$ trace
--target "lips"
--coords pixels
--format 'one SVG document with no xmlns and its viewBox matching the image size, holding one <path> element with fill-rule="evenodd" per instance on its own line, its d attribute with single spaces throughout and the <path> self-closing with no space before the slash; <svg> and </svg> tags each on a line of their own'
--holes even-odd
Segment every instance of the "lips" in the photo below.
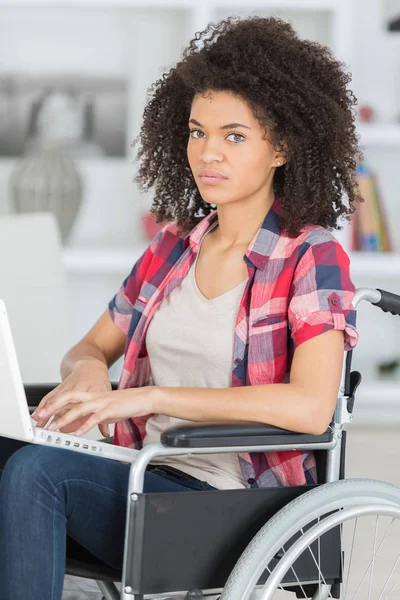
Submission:
<svg viewBox="0 0 400 600">
<path fill-rule="evenodd" d="M 202 177 L 208 177 L 221 178 L 225 179 L 226 177 L 225 175 L 215 170 L 211 169 L 205 169 L 201 171 L 200 170 L 199 176 Z"/>
<path fill-rule="evenodd" d="M 213 184 L 215 184 L 220 183 L 228 179 L 225 176 L 218 172 L 213 170 L 202 170 L 199 175 L 202 182 L 202 183 Z"/>
<path fill-rule="evenodd" d="M 206 185 L 218 185 L 221 183 L 225 183 L 223 182 L 228 180 L 224 177 L 200 177 L 200 181 Z"/>
</svg>

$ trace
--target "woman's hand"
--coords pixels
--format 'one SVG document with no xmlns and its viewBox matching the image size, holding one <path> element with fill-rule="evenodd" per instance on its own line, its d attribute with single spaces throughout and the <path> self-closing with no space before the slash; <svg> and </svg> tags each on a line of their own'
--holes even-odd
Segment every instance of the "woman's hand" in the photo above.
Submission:
<svg viewBox="0 0 400 600">
<path fill-rule="evenodd" d="M 53 415 L 57 415 L 57 421 L 52 422 L 47 430 L 54 430 L 58 428 L 65 433 L 66 425 L 71 432 L 70 424 L 80 422 L 79 428 L 75 431 L 75 435 L 82 435 L 102 422 L 107 432 L 106 437 L 110 436 L 108 424 L 125 420 L 131 417 L 144 416 L 153 413 L 153 401 L 154 385 L 137 388 L 131 388 L 120 390 L 101 392 L 67 391 L 48 401 L 45 410 L 46 421 Z M 64 410 L 67 405 L 69 407 L 67 411 Z"/>
<path fill-rule="evenodd" d="M 54 405 L 61 396 L 67 392 L 108 392 L 112 390 L 112 386 L 109 378 L 107 366 L 96 359 L 86 359 L 78 362 L 71 374 L 64 381 L 45 396 L 41 400 L 31 417 L 35 420 L 38 427 L 44 427 L 51 415 L 39 416 L 39 412 L 44 409 Z M 86 422 L 86 418 L 81 418 L 71 422 L 60 430 L 62 433 L 69 433 L 73 432 Z M 109 437 L 109 428 L 105 425 L 99 425 L 100 433 L 105 437 Z M 69 408 L 64 407 L 64 409 L 57 413 L 52 412 L 57 420 L 68 412 Z"/>
</svg>

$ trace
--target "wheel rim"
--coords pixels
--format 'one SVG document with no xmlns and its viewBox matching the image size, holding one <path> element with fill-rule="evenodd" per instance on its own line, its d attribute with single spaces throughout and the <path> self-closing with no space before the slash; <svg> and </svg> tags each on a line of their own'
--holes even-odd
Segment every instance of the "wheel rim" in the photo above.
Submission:
<svg viewBox="0 0 400 600">
<path fill-rule="evenodd" d="M 344 553 L 349 559 L 341 561 L 344 575 L 340 598 L 344 600 L 379 600 L 394 599 L 400 591 L 400 544 L 396 543 L 396 553 L 388 558 L 387 552 L 379 554 L 384 547 L 388 548 L 389 536 L 393 536 L 391 541 L 400 539 L 400 507 L 378 504 L 358 506 L 343 509 L 319 521 L 305 533 L 300 527 L 301 537 L 286 551 L 283 547 L 283 556 L 272 571 L 266 567 L 270 575 L 265 585 L 253 595 L 259 600 L 278 600 L 286 598 L 293 599 L 292 595 L 288 593 L 289 588 L 282 586 L 282 581 L 289 570 L 295 574 L 293 566 L 297 558 L 304 552 L 310 552 L 320 574 L 317 591 L 313 597 L 314 599 L 333 598 L 330 586 L 325 586 L 326 582 L 320 568 L 319 556 L 311 548 L 311 544 L 317 542 L 323 534 L 337 526 L 341 526 Z M 356 566 L 355 580 L 351 579 L 354 562 L 357 528 L 364 517 L 372 517 L 374 522 L 370 552 L 365 548 L 365 530 L 362 536 L 362 553 L 365 559 L 365 565 L 360 567 L 360 560 Z M 309 598 L 305 587 L 295 575 L 298 583 L 300 598 Z M 342 531 L 351 522 L 355 524 L 346 532 Z M 351 535 L 348 541 L 344 538 L 344 533 Z M 383 563 L 386 568 L 384 574 L 382 570 Z M 350 545 L 345 546 L 349 540 Z"/>
<path fill-rule="evenodd" d="M 220 600 L 258 600 L 260 591 L 264 582 L 268 566 L 275 568 L 277 560 L 273 560 L 283 545 L 286 549 L 292 543 L 301 529 L 310 527 L 317 521 L 336 511 L 356 506 L 378 505 L 382 507 L 400 507 L 400 488 L 386 482 L 370 479 L 355 479 L 342 480 L 321 485 L 305 493 L 289 503 L 265 523 L 248 545 L 238 560 L 227 581 Z M 336 531 L 336 551 L 334 555 L 336 562 L 335 568 L 331 575 L 331 581 L 337 582 L 340 572 L 340 537 Z M 329 599 L 329 594 L 316 595 L 313 591 L 303 597 L 324 600 Z M 307 578 L 302 578 L 302 582 L 314 582 L 318 580 L 316 569 L 313 573 L 307 573 Z M 276 595 L 277 600 L 288 598 L 295 600 L 293 594 L 287 595 Z"/>
</svg>

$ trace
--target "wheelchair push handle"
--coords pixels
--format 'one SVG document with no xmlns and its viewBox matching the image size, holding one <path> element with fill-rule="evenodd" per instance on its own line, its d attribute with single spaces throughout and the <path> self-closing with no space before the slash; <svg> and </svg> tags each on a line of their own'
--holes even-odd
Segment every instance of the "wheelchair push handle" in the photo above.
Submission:
<svg viewBox="0 0 400 600">
<path fill-rule="evenodd" d="M 357 288 L 355 294 L 353 301 L 353 306 L 356 308 L 361 301 L 366 300 L 372 304 L 379 307 L 385 312 L 390 312 L 391 314 L 400 316 L 400 295 L 395 294 L 384 290 L 372 288 L 363 287 L 361 288 Z"/>
<path fill-rule="evenodd" d="M 377 289 L 378 292 L 380 292 L 381 296 L 380 300 L 376 302 L 371 303 L 381 308 L 385 312 L 389 312 L 394 315 L 400 315 L 400 296 L 391 292 L 385 291 L 386 290 Z"/>
</svg>

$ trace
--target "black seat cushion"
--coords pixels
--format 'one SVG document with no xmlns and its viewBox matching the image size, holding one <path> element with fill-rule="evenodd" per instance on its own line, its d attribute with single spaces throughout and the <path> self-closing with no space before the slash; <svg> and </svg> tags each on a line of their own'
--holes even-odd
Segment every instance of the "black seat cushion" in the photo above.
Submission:
<svg viewBox="0 0 400 600">
<path fill-rule="evenodd" d="M 66 560 L 66 568 L 65 573 L 69 575 L 82 577 L 90 579 L 115 582 L 121 582 L 122 578 L 122 569 L 119 571 L 109 566 L 87 550 L 71 537 L 67 536 L 67 540 L 66 551 L 67 555 Z"/>
</svg>

